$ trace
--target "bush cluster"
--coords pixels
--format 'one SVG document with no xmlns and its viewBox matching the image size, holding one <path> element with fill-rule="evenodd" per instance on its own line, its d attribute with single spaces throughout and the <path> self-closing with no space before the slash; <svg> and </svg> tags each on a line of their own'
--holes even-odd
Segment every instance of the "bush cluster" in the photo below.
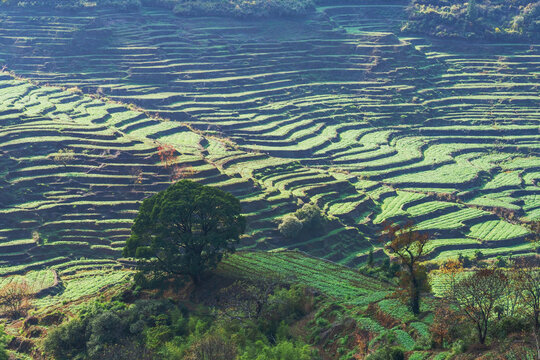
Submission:
<svg viewBox="0 0 540 360">
<path fill-rule="evenodd" d="M 289 330 L 291 324 L 304 314 L 304 289 L 296 286 L 289 288 L 277 287 L 265 297 L 259 318 L 252 318 L 236 312 L 234 317 L 229 317 L 225 308 L 214 311 L 202 306 L 190 311 L 180 305 L 169 300 L 137 300 L 132 305 L 117 301 L 105 303 L 92 303 L 80 312 L 79 316 L 53 329 L 44 341 L 44 349 L 46 353 L 59 360 L 66 359 L 178 359 L 197 360 L 202 359 L 245 360 L 308 360 L 317 358 L 313 351 L 309 346 L 293 337 Z"/>
<path fill-rule="evenodd" d="M 465 2 L 454 0 L 413 0 L 409 8 L 409 20 L 401 29 L 406 32 L 419 32 L 442 38 L 459 38 L 497 40 L 528 39 L 537 41 L 540 37 L 540 2 L 528 0 L 515 0 L 511 1 L 499 0 L 472 0 Z"/>
<path fill-rule="evenodd" d="M 278 229 L 283 236 L 289 238 L 293 238 L 299 235 L 300 231 L 304 230 L 308 233 L 312 233 L 320 231 L 323 226 L 326 219 L 321 210 L 317 205 L 311 204 L 304 204 L 301 209 L 297 210 L 294 214 L 285 215 L 278 226 Z"/>
<path fill-rule="evenodd" d="M 142 342 L 146 337 L 151 338 L 152 332 L 147 329 L 155 329 L 164 324 L 169 324 L 171 328 L 180 329 L 186 324 L 182 311 L 174 311 L 172 304 L 164 300 L 141 300 L 129 306 L 120 302 L 104 303 L 93 303 L 83 310 L 78 317 L 56 328 L 49 333 L 44 343 L 44 348 L 46 352 L 52 355 L 57 359 L 96 359 L 101 358 L 108 348 L 129 339 L 134 342 Z"/>
</svg>

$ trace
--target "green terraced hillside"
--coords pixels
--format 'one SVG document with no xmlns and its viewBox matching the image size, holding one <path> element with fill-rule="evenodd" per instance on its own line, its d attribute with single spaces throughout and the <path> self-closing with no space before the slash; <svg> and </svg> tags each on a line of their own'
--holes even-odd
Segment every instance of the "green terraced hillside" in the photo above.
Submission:
<svg viewBox="0 0 540 360">
<path fill-rule="evenodd" d="M 0 209 L 0 260 L 9 265 L 119 256 L 140 201 L 183 175 L 225 189 L 240 197 L 249 224 L 241 246 L 246 249 L 297 248 L 316 256 L 351 265 L 362 261 L 373 245 L 380 247 L 376 237 L 383 221 L 411 217 L 421 229 L 433 234 L 432 259 L 441 259 L 481 249 L 488 256 L 531 253 L 524 221 L 540 220 L 540 79 L 540 44 L 505 44 L 452 42 L 399 36 L 398 29 L 406 4 L 365 2 L 360 5 L 324 5 L 306 19 L 256 20 L 177 17 L 163 10 L 146 9 L 125 15 L 104 10 L 77 15 L 4 10 L 0 32 L 0 64 L 37 85 L 3 75 L 0 79 L 0 184 L 3 188 Z M 293 212 L 304 202 L 317 203 L 331 219 L 324 233 L 307 238 L 284 239 L 276 229 L 280 217 Z M 160 160 L 160 148 L 176 148 L 174 166 Z M 55 154 L 66 148 L 75 154 L 66 162 L 55 160 Z"/>
</svg>

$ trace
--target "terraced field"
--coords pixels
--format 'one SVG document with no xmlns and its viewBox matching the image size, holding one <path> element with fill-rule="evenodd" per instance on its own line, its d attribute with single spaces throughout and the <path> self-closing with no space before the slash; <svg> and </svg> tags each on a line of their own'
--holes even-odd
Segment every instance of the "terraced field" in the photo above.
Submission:
<svg viewBox="0 0 540 360">
<path fill-rule="evenodd" d="M 245 277 L 249 279 L 260 278 L 277 278 L 287 281 L 304 284 L 324 294 L 347 307 L 347 315 L 356 319 L 358 328 L 368 331 L 373 335 L 372 339 L 390 331 L 395 335 L 398 343 L 409 351 L 414 350 L 417 339 L 429 334 L 429 317 L 419 321 L 401 301 L 392 297 L 395 288 L 389 284 L 334 263 L 308 256 L 304 253 L 293 251 L 274 251 L 270 252 L 240 252 L 226 258 L 219 266 L 217 271 L 220 275 L 238 277 Z M 431 303 L 428 299 L 422 306 L 426 311 L 432 307 Z M 385 318 L 393 321 L 380 321 Z"/>
<path fill-rule="evenodd" d="M 283 251 L 285 252 L 241 252 L 227 258 L 219 265 L 218 273 L 231 276 L 244 276 L 250 278 L 278 277 L 287 281 L 305 284 L 337 299 L 342 303 L 361 305 L 365 306 L 372 302 L 381 300 L 391 293 L 391 286 L 373 278 L 362 275 L 357 272 L 331 262 L 327 262 L 316 258 L 312 258 L 303 253 L 297 252 Z"/>
<path fill-rule="evenodd" d="M 241 246 L 247 249 L 295 248 L 344 264 L 358 264 L 375 242 L 382 221 L 412 217 L 420 228 L 433 234 L 432 258 L 443 259 L 459 251 L 468 253 L 480 248 L 489 256 L 532 252 L 522 220 L 540 219 L 539 184 L 540 145 L 539 80 L 540 51 L 538 44 L 443 44 L 423 38 L 403 37 L 395 32 L 403 13 L 403 3 L 381 5 L 369 3 L 321 6 L 316 14 L 304 20 L 243 21 L 213 18 L 179 18 L 160 10 L 146 9 L 134 14 L 116 14 L 103 11 L 82 15 L 4 12 L 0 32 L 0 62 L 19 75 L 37 82 L 38 86 L 3 75 L 0 79 L 0 134 L 2 202 L 0 224 L 1 260 L 9 264 L 118 256 L 140 200 L 182 176 L 225 188 L 241 198 L 250 229 Z M 277 233 L 277 218 L 295 211 L 301 202 L 316 202 L 332 219 L 325 232 L 316 237 L 286 240 Z M 175 148 L 173 163 L 161 161 L 160 154 L 170 147 Z M 66 163 L 56 154 L 65 148 L 75 154 Z M 73 88 L 66 92 L 43 84 Z M 84 97 L 79 91 L 107 98 Z"/>
</svg>

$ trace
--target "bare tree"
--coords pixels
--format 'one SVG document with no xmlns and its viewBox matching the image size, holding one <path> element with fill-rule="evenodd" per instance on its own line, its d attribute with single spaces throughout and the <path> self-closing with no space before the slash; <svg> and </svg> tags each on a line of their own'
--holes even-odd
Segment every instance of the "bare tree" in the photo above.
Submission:
<svg viewBox="0 0 540 360">
<path fill-rule="evenodd" d="M 537 254 L 533 259 L 520 259 L 514 262 L 513 270 L 517 292 L 526 307 L 529 309 L 533 324 L 533 335 L 535 340 L 537 353 L 537 358 L 540 359 L 540 342 L 539 340 L 540 334 L 540 258 Z"/>
<path fill-rule="evenodd" d="M 381 239 L 385 244 L 386 249 L 399 258 L 403 269 L 406 271 L 406 276 L 401 276 L 406 284 L 411 309 L 414 314 L 419 314 L 420 310 L 420 296 L 421 292 L 427 285 L 425 278 L 422 274 L 423 269 L 421 268 L 420 263 L 424 258 L 426 254 L 426 245 L 429 240 L 429 235 L 416 230 L 414 224 L 409 221 L 405 225 L 395 224 L 386 224 L 381 235 Z"/>
<path fill-rule="evenodd" d="M 448 298 L 458 307 L 475 326 L 478 334 L 478 340 L 481 344 L 485 343 L 490 320 L 495 311 L 494 310 L 501 298 L 505 294 L 505 290 L 507 283 L 507 277 L 501 270 L 493 269 L 482 269 L 476 271 L 471 275 L 464 278 L 456 282 L 452 287 L 448 294 Z"/>
<path fill-rule="evenodd" d="M 269 301 L 270 296 L 278 286 L 280 282 L 276 280 L 266 279 L 261 279 L 257 281 L 240 280 L 235 282 L 230 286 L 221 290 L 219 294 L 218 302 L 225 316 L 230 318 L 242 320 L 259 318 L 262 314 Z"/>
<path fill-rule="evenodd" d="M 0 308 L 3 308 L 5 312 L 8 316 L 14 317 L 25 316 L 30 306 L 30 301 L 33 294 L 32 290 L 24 280 L 20 281 L 12 281 L 1 289 L 0 290 Z"/>
</svg>

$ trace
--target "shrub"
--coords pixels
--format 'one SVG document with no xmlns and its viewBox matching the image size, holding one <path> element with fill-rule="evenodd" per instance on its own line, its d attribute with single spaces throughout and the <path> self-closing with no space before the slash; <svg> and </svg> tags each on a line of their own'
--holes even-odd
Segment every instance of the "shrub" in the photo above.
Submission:
<svg viewBox="0 0 540 360">
<path fill-rule="evenodd" d="M 502 268 L 506 267 L 508 265 L 506 260 L 505 258 L 501 256 L 497 256 L 497 260 L 496 265 L 497 267 Z"/>
<path fill-rule="evenodd" d="M 269 295 L 266 303 L 264 304 L 257 322 L 259 330 L 270 339 L 278 337 L 279 329 L 306 314 L 308 302 L 311 298 L 305 295 L 305 288 L 296 284 L 289 289 L 285 288 L 281 288 L 274 290 L 273 294 Z M 284 335 L 283 330 L 280 335 Z"/>
<path fill-rule="evenodd" d="M 118 344 L 104 346 L 102 350 L 94 356 L 98 359 L 117 360 L 152 360 L 157 358 L 149 349 L 145 348 L 143 344 L 138 343 L 138 341 L 127 341 L 125 340 Z"/>
<path fill-rule="evenodd" d="M 433 346 L 442 348 L 458 339 L 470 337 L 471 329 L 469 324 L 465 320 L 462 314 L 461 314 L 455 309 L 449 306 L 446 303 L 442 302 L 434 309 L 434 319 L 429 328 L 433 341 Z"/>
<path fill-rule="evenodd" d="M 475 252 L 474 258 L 477 262 L 483 260 L 484 258 L 484 253 L 483 255 L 482 251 L 478 250 L 476 251 Z"/>
<path fill-rule="evenodd" d="M 321 210 L 317 205 L 311 204 L 304 204 L 301 209 L 300 209 L 295 212 L 295 216 L 302 222 L 304 229 L 311 230 L 316 230 L 318 229 L 323 225 L 324 217 Z"/>
<path fill-rule="evenodd" d="M 265 294 L 267 301 L 262 304 L 263 309 L 258 316 L 238 317 L 220 317 L 206 317 L 190 316 L 186 309 L 175 306 L 173 302 L 164 300 L 141 300 L 128 306 L 120 302 L 92 303 L 80 312 L 79 317 L 50 331 L 44 343 L 44 351 L 51 357 L 59 360 L 68 359 L 80 360 L 84 359 L 143 360 L 156 358 L 167 359 L 205 360 L 209 359 L 222 360 L 246 359 L 271 360 L 310 360 L 315 358 L 309 346 L 291 341 L 290 324 L 308 311 L 307 305 L 312 304 L 312 297 L 308 296 L 304 287 L 297 285 L 288 288 L 271 287 Z M 205 308 L 201 308 L 196 310 L 205 315 Z"/>
<path fill-rule="evenodd" d="M 396 262 L 395 261 L 391 262 L 389 258 L 387 256 L 382 262 L 380 268 L 380 269 L 384 274 L 386 277 L 391 278 L 395 277 L 399 272 L 400 270 L 400 265 Z"/>
<path fill-rule="evenodd" d="M 49 333 L 43 344 L 45 352 L 51 354 L 55 359 L 62 360 L 77 359 L 81 358 L 81 354 L 85 352 L 87 338 L 86 333 L 87 321 L 80 319 L 73 319 L 67 323 L 56 328 L 49 332 Z"/>
<path fill-rule="evenodd" d="M 117 345 L 124 347 L 127 353 L 136 352 L 140 346 L 131 343 L 131 339 L 137 337 L 142 338 L 145 329 L 155 327 L 152 335 L 160 341 L 160 326 L 161 322 L 169 323 L 170 319 L 167 313 L 174 315 L 176 322 L 181 326 L 181 312 L 175 313 L 171 304 L 164 300 L 141 300 L 126 308 L 125 304 L 118 302 L 112 302 L 104 304 L 97 303 L 89 305 L 80 312 L 79 317 L 57 327 L 50 331 L 44 342 L 45 352 L 51 355 L 56 359 L 105 358 L 109 356 L 120 359 L 120 352 L 113 348 Z M 170 328 L 176 330 L 176 324 Z M 147 350 L 144 354 L 152 352 Z"/>
<path fill-rule="evenodd" d="M 2 327 L 0 327 L 0 360 L 8 360 L 9 358 L 9 356 L 6 350 L 6 348 L 8 341 L 8 337 L 4 332 Z"/>
<path fill-rule="evenodd" d="M 278 227 L 279 232 L 285 237 L 289 238 L 293 238 L 297 236 L 302 229 L 302 222 L 294 215 L 291 214 L 284 216 L 281 222 Z"/>
<path fill-rule="evenodd" d="M 461 339 L 457 339 L 451 346 L 451 350 L 452 354 L 460 354 L 466 351 L 467 346 L 465 342 Z"/>
<path fill-rule="evenodd" d="M 299 234 L 301 230 L 312 231 L 319 231 L 323 226 L 325 218 L 321 210 L 317 205 L 311 204 L 304 204 L 301 209 L 297 210 L 294 214 L 289 214 L 284 216 L 278 228 L 282 235 L 288 238 L 293 238 Z"/>
<path fill-rule="evenodd" d="M 373 249 L 370 249 L 369 254 L 368 252 L 367 262 L 367 266 L 369 267 L 373 267 L 374 263 L 374 258 Z"/>
<path fill-rule="evenodd" d="M 274 294 L 269 296 L 268 307 L 267 311 L 282 319 L 291 318 L 297 318 L 305 314 L 305 302 L 308 300 L 304 293 L 305 291 L 304 287 L 298 285 L 294 285 L 290 289 L 282 288 L 275 290 Z"/>
<path fill-rule="evenodd" d="M 167 341 L 172 339 L 174 334 L 172 328 L 166 325 L 157 325 L 159 326 L 152 327 L 146 330 L 146 341 L 147 345 L 150 349 L 157 350 L 161 345 Z"/>
<path fill-rule="evenodd" d="M 472 266 L 472 262 L 470 258 L 467 256 L 463 256 L 462 252 L 461 254 L 460 252 L 458 256 L 458 261 L 462 264 L 464 268 L 470 267 Z"/>
<path fill-rule="evenodd" d="M 530 330 L 530 321 L 524 318 L 514 317 L 507 316 L 496 322 L 493 326 L 490 331 L 491 335 L 500 339 L 506 339 L 510 334 L 519 333 Z"/>
<path fill-rule="evenodd" d="M 89 324 L 90 336 L 87 345 L 87 350 L 90 357 L 94 358 L 108 345 L 112 345 L 119 342 L 119 341 L 123 335 L 123 323 L 118 315 L 111 311 L 106 311 L 96 316 Z"/>
<path fill-rule="evenodd" d="M 51 155 L 53 159 L 55 162 L 63 164 L 65 166 L 67 166 L 67 163 L 72 161 L 75 159 L 74 150 L 66 148 L 62 149 L 61 149 L 57 152 Z"/>
</svg>

